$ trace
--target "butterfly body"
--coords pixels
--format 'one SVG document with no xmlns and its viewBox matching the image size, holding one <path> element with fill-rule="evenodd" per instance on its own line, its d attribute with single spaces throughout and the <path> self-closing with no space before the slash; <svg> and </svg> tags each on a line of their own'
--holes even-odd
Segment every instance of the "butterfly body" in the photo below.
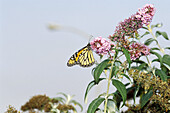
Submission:
<svg viewBox="0 0 170 113">
<path fill-rule="evenodd" d="M 90 44 L 86 44 L 88 45 L 84 47 L 77 52 L 73 54 L 69 60 L 68 59 L 67 66 L 69 66 L 70 67 L 77 64 L 78 65 L 82 66 L 83 67 L 88 67 L 94 64 L 95 62 L 93 55 L 92 50 L 90 46 Z"/>
</svg>

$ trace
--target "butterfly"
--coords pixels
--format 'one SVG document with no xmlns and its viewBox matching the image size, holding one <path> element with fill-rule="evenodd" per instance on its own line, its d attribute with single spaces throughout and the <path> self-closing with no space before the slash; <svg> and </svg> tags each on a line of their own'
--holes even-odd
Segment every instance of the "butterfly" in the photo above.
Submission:
<svg viewBox="0 0 170 113">
<path fill-rule="evenodd" d="M 72 67 L 70 66 L 76 65 L 76 64 L 81 66 L 84 67 L 88 67 L 92 66 L 95 62 L 95 60 L 93 56 L 92 50 L 89 43 L 88 42 L 87 46 L 84 47 L 77 52 L 73 54 L 70 58 L 67 63 L 67 66 Z"/>
</svg>

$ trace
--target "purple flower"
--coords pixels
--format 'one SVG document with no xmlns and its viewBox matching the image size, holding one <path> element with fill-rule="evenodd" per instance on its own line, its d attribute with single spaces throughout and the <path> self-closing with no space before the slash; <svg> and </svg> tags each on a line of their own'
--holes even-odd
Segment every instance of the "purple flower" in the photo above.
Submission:
<svg viewBox="0 0 170 113">
<path fill-rule="evenodd" d="M 150 54 L 150 48 L 147 46 L 143 44 L 137 43 L 133 43 L 129 46 L 129 50 L 131 57 L 131 59 L 134 60 L 138 58 L 142 55 L 144 55 L 145 56 Z"/>
<path fill-rule="evenodd" d="M 93 41 L 90 42 L 91 47 L 96 53 L 100 55 L 105 55 L 109 53 L 107 52 L 113 52 L 112 49 L 114 47 L 114 43 L 105 39 L 106 38 L 102 38 L 100 35 L 100 37 L 96 37 Z"/>
<path fill-rule="evenodd" d="M 112 41 L 116 41 L 121 43 L 126 40 L 125 37 L 125 36 L 132 37 L 132 38 L 135 37 L 134 34 L 139 29 L 143 27 L 143 25 L 147 25 L 151 22 L 156 10 L 152 4 L 147 4 L 142 8 L 138 9 L 138 12 L 130 17 L 119 23 L 117 27 L 116 25 L 115 33 L 111 36 L 108 38 L 112 40 Z"/>
<path fill-rule="evenodd" d="M 138 11 L 135 16 L 135 17 L 143 22 L 141 23 L 147 25 L 151 22 L 156 10 L 152 4 L 146 4 L 143 8 L 139 9 L 138 10 Z"/>
</svg>

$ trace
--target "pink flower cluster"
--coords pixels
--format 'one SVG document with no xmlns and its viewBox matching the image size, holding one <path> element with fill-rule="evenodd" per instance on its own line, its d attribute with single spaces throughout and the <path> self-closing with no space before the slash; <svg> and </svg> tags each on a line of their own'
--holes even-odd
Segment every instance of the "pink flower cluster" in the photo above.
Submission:
<svg viewBox="0 0 170 113">
<path fill-rule="evenodd" d="M 138 29 L 143 27 L 143 25 L 140 19 L 139 21 L 135 16 L 136 15 L 132 15 L 132 16 L 127 19 L 126 19 L 118 24 L 118 26 L 116 26 L 116 29 L 114 35 L 113 33 L 113 37 L 118 38 L 119 37 L 120 38 L 124 38 L 124 36 L 129 36 L 133 37 L 133 35 Z"/>
<path fill-rule="evenodd" d="M 129 46 L 129 50 L 131 57 L 132 60 L 134 60 L 138 58 L 142 55 L 146 55 L 145 56 L 150 54 L 150 48 L 147 46 L 143 44 L 137 43 L 131 43 L 133 44 Z"/>
<path fill-rule="evenodd" d="M 152 4 L 146 4 L 143 8 L 139 9 L 138 10 L 138 11 L 135 16 L 135 17 L 143 22 L 141 23 L 147 25 L 151 22 L 156 10 Z"/>
<path fill-rule="evenodd" d="M 110 36 L 109 39 L 113 40 L 111 41 L 116 41 L 120 42 L 125 40 L 125 36 L 127 36 L 134 37 L 134 33 L 137 32 L 138 29 L 142 28 L 144 24 L 147 25 L 151 22 L 156 10 L 152 4 L 146 4 L 143 8 L 139 9 L 138 8 L 138 12 L 130 17 L 119 23 L 117 27 L 116 25 L 115 34 L 114 32 L 113 36 Z"/>
<path fill-rule="evenodd" d="M 104 38 L 103 39 L 100 35 L 100 37 L 96 37 L 93 41 L 90 42 L 91 47 L 96 53 L 100 55 L 105 55 L 109 53 L 107 52 L 114 52 L 112 51 L 112 47 L 114 47 L 115 46 L 113 42 L 109 41 Z"/>
</svg>

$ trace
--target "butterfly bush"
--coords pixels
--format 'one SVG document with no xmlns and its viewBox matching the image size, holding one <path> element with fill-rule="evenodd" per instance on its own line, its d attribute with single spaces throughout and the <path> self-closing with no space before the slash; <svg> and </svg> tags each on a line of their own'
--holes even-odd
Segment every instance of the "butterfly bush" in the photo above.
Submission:
<svg viewBox="0 0 170 113">
<path fill-rule="evenodd" d="M 133 43 L 129 46 L 129 50 L 131 57 L 132 60 L 136 60 L 138 58 L 142 55 L 146 55 L 145 56 L 150 54 L 149 50 L 150 52 L 150 48 L 147 46 L 143 44 L 137 43 Z"/>
<path fill-rule="evenodd" d="M 110 37 L 110 39 L 114 38 L 114 41 L 116 41 L 120 42 L 124 40 L 125 40 L 125 36 L 132 36 L 133 38 L 133 35 L 138 29 L 143 27 L 142 23 L 139 19 L 135 18 L 135 15 L 132 15 L 132 16 L 127 19 L 126 19 L 118 24 L 118 26 L 116 26 L 115 33 L 114 32 L 113 36 Z"/>
<path fill-rule="evenodd" d="M 169 86 L 170 80 L 168 77 L 170 72 L 164 64 L 170 66 L 170 64 L 166 62 L 170 60 L 170 55 L 164 53 L 164 52 L 159 44 L 156 36 L 153 35 L 158 32 L 163 37 L 169 41 L 168 35 L 164 32 L 156 31 L 154 34 L 152 28 L 159 27 L 160 24 L 152 25 L 151 27 L 150 23 L 151 23 L 156 10 L 152 4 L 147 4 L 141 8 L 135 13 L 128 18 L 118 24 L 113 35 L 108 37 L 111 40 L 107 40 L 101 37 L 97 37 L 92 41 L 90 43 L 91 47 L 97 54 L 102 55 L 109 55 L 109 58 L 99 63 L 96 63 L 96 67 L 92 68 L 92 73 L 94 80 L 89 83 L 85 95 L 85 101 L 87 98 L 87 93 L 92 85 L 98 85 L 100 81 L 106 79 L 108 83 L 107 87 L 107 91 L 103 93 L 90 103 L 88 108 L 87 113 L 94 113 L 96 109 L 98 108 L 105 113 L 112 112 L 120 112 L 118 108 L 120 108 L 121 102 L 123 107 L 127 101 L 131 101 L 133 98 L 134 103 L 130 104 L 126 104 L 126 107 L 128 107 L 128 110 L 121 113 L 132 112 L 141 112 L 139 113 L 148 112 L 154 113 L 157 112 L 166 112 L 170 111 L 170 106 L 169 102 L 170 94 Z M 146 44 L 140 43 L 140 39 L 149 33 L 153 36 L 145 41 Z M 97 104 L 97 106 L 94 110 L 94 106 L 97 102 L 104 103 L 104 110 L 100 109 Z M 109 93 L 109 88 L 112 81 L 112 85 L 118 89 L 114 92 Z M 157 42 L 156 44 L 158 47 L 149 48 L 148 46 L 153 42 L 153 40 Z M 121 80 L 125 77 L 130 81 L 125 85 Z M 152 66 L 154 61 L 157 61 L 161 66 L 157 68 L 157 66 Z M 149 56 L 150 54 L 156 56 L 157 58 L 150 61 Z M 139 34 L 138 31 L 139 29 L 142 30 L 141 28 L 146 31 L 144 34 Z M 146 56 L 146 61 L 139 59 L 142 56 Z M 109 53 L 113 50 L 115 50 L 115 54 L 113 56 Z M 162 55 L 156 52 L 160 50 L 164 54 Z M 121 60 L 122 56 L 126 58 L 126 60 Z M 112 102 L 112 106 L 109 106 L 109 102 Z M 103 72 L 105 78 L 101 77 Z M 139 97 L 139 102 L 135 99 Z M 137 101 L 140 104 L 136 104 Z M 131 86 L 129 88 L 128 84 Z M 119 94 L 116 92 L 119 91 Z M 110 97 L 113 95 L 113 98 Z M 102 59 L 102 57 L 99 58 Z"/>
<path fill-rule="evenodd" d="M 142 55 L 149 55 L 150 48 L 145 45 L 135 42 L 131 44 L 129 40 L 126 38 L 132 38 L 136 37 L 135 34 L 136 32 L 137 34 L 137 30 L 141 28 L 145 25 L 148 25 L 152 20 L 156 10 L 152 4 L 146 4 L 143 8 L 139 8 L 137 12 L 130 17 L 119 23 L 117 27 L 116 25 L 115 33 L 111 36 L 109 36 L 109 39 L 112 41 L 117 42 L 117 44 L 121 47 L 123 47 L 129 51 L 131 56 L 131 59 L 134 60 L 138 58 Z"/>
<path fill-rule="evenodd" d="M 147 25 L 151 22 L 156 10 L 152 4 L 147 4 L 142 8 L 138 9 L 138 11 L 130 17 L 119 23 L 117 27 L 116 25 L 115 33 L 111 36 L 109 36 L 110 41 L 108 41 L 105 39 L 101 37 L 98 37 L 94 39 L 94 40 L 90 42 L 91 46 L 91 47 L 97 54 L 101 55 L 105 55 L 109 53 L 110 50 L 112 53 L 112 47 L 116 46 L 112 43 L 114 42 L 117 42 L 118 46 L 123 47 L 129 51 L 131 56 L 131 59 L 134 60 L 138 58 L 142 55 L 149 55 L 150 49 L 145 45 L 135 42 L 131 44 L 129 40 L 125 37 L 128 37 L 126 36 L 134 38 L 135 37 L 134 34 L 138 32 L 136 31 L 141 28 L 145 25 Z"/>
<path fill-rule="evenodd" d="M 103 39 L 100 35 L 99 37 L 97 37 L 93 40 L 90 42 L 91 47 L 97 54 L 101 55 L 105 55 L 109 53 L 109 52 L 113 52 L 112 48 L 114 47 L 114 43 L 109 40 L 109 41 L 104 38 Z"/>
<path fill-rule="evenodd" d="M 143 27 L 143 25 L 147 25 L 151 22 L 156 10 L 152 4 L 147 4 L 142 8 L 138 9 L 138 11 L 130 17 L 127 19 L 126 19 L 118 24 L 118 26 L 116 26 L 115 32 L 112 37 L 111 35 L 110 38 L 112 41 L 114 37 L 114 41 L 121 41 L 123 39 L 124 41 L 125 36 L 129 36 L 133 37 L 133 35 L 136 31 L 137 33 L 137 30 Z"/>
<path fill-rule="evenodd" d="M 142 25 L 143 24 L 147 25 L 151 22 L 156 10 L 152 4 L 146 4 L 143 8 L 139 9 L 138 10 L 138 11 L 135 16 L 137 19 L 142 21 Z"/>
</svg>

